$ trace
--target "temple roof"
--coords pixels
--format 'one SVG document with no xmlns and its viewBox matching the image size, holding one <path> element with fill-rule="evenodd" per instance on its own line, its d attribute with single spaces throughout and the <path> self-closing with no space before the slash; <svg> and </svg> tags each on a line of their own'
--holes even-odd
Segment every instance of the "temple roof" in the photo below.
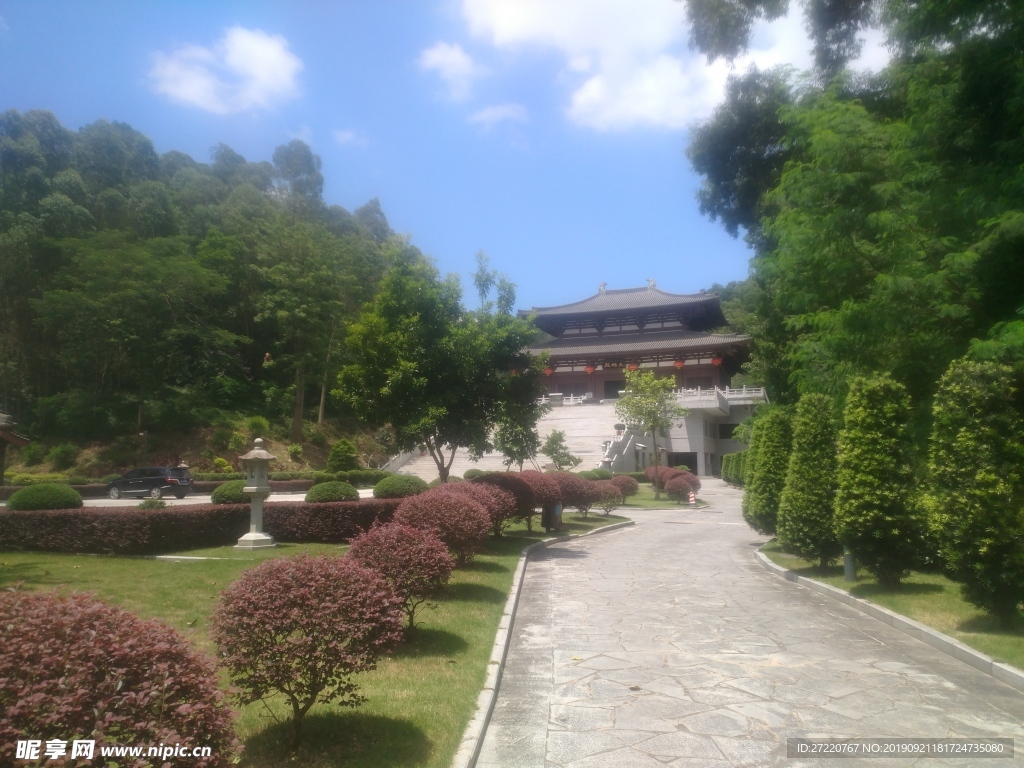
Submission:
<svg viewBox="0 0 1024 768">
<path fill-rule="evenodd" d="M 710 330 L 727 324 L 716 293 L 674 294 L 659 290 L 652 280 L 647 287 L 606 290 L 603 283 L 597 293 L 578 302 L 550 307 L 536 307 L 528 311 L 520 311 L 519 316 L 525 318 L 532 316 L 535 324 L 550 335 L 559 336 L 569 327 L 595 327 L 600 329 L 603 321 L 617 319 L 642 326 L 647 319 L 656 317 L 676 319 L 688 330 Z"/>
<path fill-rule="evenodd" d="M 631 311 L 650 308 L 659 309 L 675 306 L 708 302 L 718 303 L 717 293 L 679 294 L 668 293 L 650 285 L 645 287 L 607 290 L 602 287 L 599 292 L 578 302 L 550 307 L 535 307 L 529 311 L 522 311 L 521 315 L 535 314 L 539 317 L 550 315 Z"/>
<path fill-rule="evenodd" d="M 639 333 L 633 333 L 563 337 L 529 347 L 530 352 L 536 354 L 547 352 L 553 357 L 609 355 L 664 352 L 694 350 L 711 350 L 732 345 L 747 346 L 751 337 L 740 334 L 713 334 L 683 330 L 659 330 Z"/>
</svg>

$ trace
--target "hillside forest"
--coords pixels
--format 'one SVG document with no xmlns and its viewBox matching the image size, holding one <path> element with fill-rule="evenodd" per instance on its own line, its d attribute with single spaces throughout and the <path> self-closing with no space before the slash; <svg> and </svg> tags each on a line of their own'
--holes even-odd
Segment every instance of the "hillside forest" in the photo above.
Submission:
<svg viewBox="0 0 1024 768">
<path fill-rule="evenodd" d="M 393 233 L 376 199 L 352 212 L 323 202 L 321 160 L 298 139 L 275 149 L 271 162 L 250 162 L 223 143 L 213 149 L 208 163 L 177 151 L 158 154 L 149 138 L 123 123 L 98 121 L 73 132 L 46 110 L 0 114 L 0 410 L 12 415 L 36 439 L 94 440 L 143 431 L 184 430 L 214 421 L 216 412 L 256 413 L 300 432 L 303 418 L 323 423 L 325 407 L 343 415 L 328 393 L 345 362 L 345 326 L 374 294 L 389 266 L 399 260 L 427 262 L 417 249 Z"/>
</svg>

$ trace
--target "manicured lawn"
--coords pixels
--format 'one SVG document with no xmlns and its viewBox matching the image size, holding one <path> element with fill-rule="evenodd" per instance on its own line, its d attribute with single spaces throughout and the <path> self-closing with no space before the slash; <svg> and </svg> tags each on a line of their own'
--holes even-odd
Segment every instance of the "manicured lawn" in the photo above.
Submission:
<svg viewBox="0 0 1024 768">
<path fill-rule="evenodd" d="M 622 509 L 627 510 L 631 508 L 658 509 L 689 509 L 688 503 L 680 504 L 669 498 L 663 490 L 660 494 L 661 498 L 656 501 L 654 497 L 654 486 L 649 483 L 641 483 L 639 487 L 639 493 L 627 499 L 627 503 Z M 706 507 L 707 503 L 701 499 L 698 491 L 697 502 L 697 508 Z"/>
<path fill-rule="evenodd" d="M 903 583 L 899 591 L 882 589 L 864 569 L 858 569 L 858 580 L 853 583 L 844 581 L 842 564 L 832 565 L 823 573 L 814 564 L 781 551 L 776 540 L 762 547 L 762 551 L 776 563 L 803 576 L 823 582 L 875 603 L 942 632 L 998 660 L 1024 669 L 1024 619 L 1018 618 L 1018 624 L 1011 630 L 1002 630 L 995 619 L 962 599 L 959 584 L 940 574 L 913 572 Z"/>
<path fill-rule="evenodd" d="M 521 526 L 501 539 L 490 538 L 485 549 L 468 567 L 456 570 L 445 595 L 431 608 L 419 609 L 417 627 L 404 644 L 374 670 L 357 678 L 367 702 L 356 710 L 317 704 L 303 720 L 303 748 L 294 762 L 289 757 L 290 714 L 280 696 L 242 709 L 237 730 L 246 747 L 241 765 L 263 768 L 285 764 L 355 768 L 448 767 L 484 682 L 494 637 L 522 547 L 547 536 L 542 531 L 526 532 Z M 344 552 L 344 548 L 330 545 L 283 545 L 276 549 L 242 554 L 229 547 L 178 553 L 184 555 L 228 558 L 215 560 L 173 560 L 37 553 L 0 552 L 0 588 L 21 580 L 26 588 L 89 591 L 147 618 L 159 618 L 179 630 L 204 651 L 214 653 L 208 635 L 209 619 L 221 591 L 243 571 L 268 557 Z M 584 519 L 569 513 L 564 519 L 567 533 L 580 533 L 627 519 L 600 514 Z"/>
</svg>

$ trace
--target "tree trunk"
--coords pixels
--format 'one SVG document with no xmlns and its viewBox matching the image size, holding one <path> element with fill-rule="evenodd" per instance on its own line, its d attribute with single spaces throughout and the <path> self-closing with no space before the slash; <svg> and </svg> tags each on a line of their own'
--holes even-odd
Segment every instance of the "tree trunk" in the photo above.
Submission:
<svg viewBox="0 0 1024 768">
<path fill-rule="evenodd" d="M 321 391 L 317 423 L 319 426 L 323 426 L 325 411 L 325 403 L 327 391 L 328 378 L 328 374 L 325 372 Z"/>
<path fill-rule="evenodd" d="M 657 429 L 652 429 L 652 443 L 654 454 L 654 478 L 655 500 L 660 500 L 659 481 L 660 479 L 658 471 L 659 465 L 659 458 L 657 442 Z"/>
<path fill-rule="evenodd" d="M 7 442 L 0 438 L 0 486 L 3 486 L 5 482 L 5 468 L 6 458 Z"/>
<path fill-rule="evenodd" d="M 304 372 L 303 365 L 299 363 L 296 370 L 296 377 L 295 384 L 296 388 L 295 395 L 293 415 L 291 434 L 291 438 L 294 443 L 301 443 L 303 438 L 302 432 L 304 408 Z"/>
</svg>

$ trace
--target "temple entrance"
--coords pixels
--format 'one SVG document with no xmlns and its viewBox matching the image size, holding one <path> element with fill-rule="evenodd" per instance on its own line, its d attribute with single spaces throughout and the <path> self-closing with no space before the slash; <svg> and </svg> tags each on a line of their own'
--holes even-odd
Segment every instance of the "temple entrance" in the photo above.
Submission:
<svg viewBox="0 0 1024 768">
<path fill-rule="evenodd" d="M 680 453 L 669 453 L 667 463 L 668 467 L 688 466 L 693 474 L 697 474 L 697 452 L 682 452 Z"/>
<path fill-rule="evenodd" d="M 619 396 L 619 392 L 625 389 L 625 380 L 612 380 L 604 382 L 604 390 L 603 399 L 617 399 Z"/>
</svg>

